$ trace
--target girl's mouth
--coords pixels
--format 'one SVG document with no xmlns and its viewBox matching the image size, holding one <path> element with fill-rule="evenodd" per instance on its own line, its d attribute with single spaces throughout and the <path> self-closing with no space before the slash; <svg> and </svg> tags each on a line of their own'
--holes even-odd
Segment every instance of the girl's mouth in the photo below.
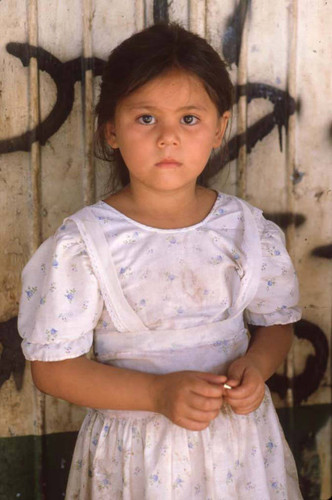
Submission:
<svg viewBox="0 0 332 500">
<path fill-rule="evenodd" d="M 156 163 L 156 166 L 160 168 L 174 168 L 178 167 L 182 165 L 182 163 L 172 158 L 166 158 L 160 161 L 161 162 Z"/>
</svg>

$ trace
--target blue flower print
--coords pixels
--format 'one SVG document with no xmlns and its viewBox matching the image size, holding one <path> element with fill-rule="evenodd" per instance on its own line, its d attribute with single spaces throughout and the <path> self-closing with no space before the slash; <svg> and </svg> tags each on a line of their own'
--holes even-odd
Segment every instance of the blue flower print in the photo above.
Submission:
<svg viewBox="0 0 332 500">
<path fill-rule="evenodd" d="M 271 287 L 272 287 L 275 285 L 275 281 L 276 280 L 270 279 L 268 280 L 267 281 L 267 291 L 269 291 Z"/>
<path fill-rule="evenodd" d="M 64 231 L 66 229 L 66 225 L 62 225 L 60 228 L 61 231 Z"/>
<path fill-rule="evenodd" d="M 177 314 L 183 314 L 184 313 L 184 309 L 182 307 L 178 307 L 180 308 L 177 308 Z"/>
<path fill-rule="evenodd" d="M 283 306 L 278 306 L 276 310 L 279 312 L 285 311 L 289 308 L 285 305 L 281 305 Z M 270 314 L 273 315 L 273 313 Z"/>
<path fill-rule="evenodd" d="M 222 215 L 226 212 L 225 211 L 223 208 L 219 208 L 213 212 L 213 215 L 217 216 Z"/>
<path fill-rule="evenodd" d="M 232 249 L 231 252 L 234 259 L 234 260 L 238 260 L 240 259 L 240 255 L 237 253 L 235 249 Z"/>
<path fill-rule="evenodd" d="M 125 239 L 123 241 L 124 244 L 131 244 L 136 243 L 138 238 L 139 238 L 140 234 L 138 231 L 136 231 L 131 234 L 127 234 Z"/>
<path fill-rule="evenodd" d="M 46 302 L 46 297 L 44 296 L 45 297 L 41 297 L 40 300 L 40 305 L 44 305 Z"/>
<path fill-rule="evenodd" d="M 48 328 L 45 332 L 45 333 L 47 340 L 53 342 L 57 336 L 58 331 L 56 329 L 52 328 L 49 331 Z"/>
<path fill-rule="evenodd" d="M 52 282 L 49 289 L 51 291 L 49 292 L 54 292 L 56 289 L 56 283 L 54 282 Z"/>
<path fill-rule="evenodd" d="M 169 242 L 169 246 L 174 245 L 177 243 L 177 239 L 173 236 L 169 236 L 165 239 Z"/>
<path fill-rule="evenodd" d="M 69 289 L 71 290 L 67 290 L 65 296 L 68 300 L 71 304 L 73 300 L 76 292 L 76 289 Z"/>
<path fill-rule="evenodd" d="M 46 267 L 45 263 L 42 263 L 40 269 L 43 274 L 45 273 Z"/>
<path fill-rule="evenodd" d="M 173 484 L 173 489 L 180 487 L 182 487 L 182 483 L 184 483 L 184 480 L 179 476 L 178 476 Z"/>
<path fill-rule="evenodd" d="M 232 482 L 233 482 L 233 475 L 229 470 L 226 477 L 226 484 L 228 484 Z"/>
<path fill-rule="evenodd" d="M 223 260 L 223 259 L 222 255 L 218 255 L 215 257 L 210 258 L 209 262 L 213 265 L 217 265 L 221 263 Z"/>
<path fill-rule="evenodd" d="M 79 470 L 83 469 L 82 468 L 83 463 L 82 459 L 77 460 L 74 464 L 74 469 Z"/>
<path fill-rule="evenodd" d="M 160 475 L 159 471 L 158 471 L 155 473 L 150 475 L 149 478 L 150 485 L 161 484 Z"/>
<path fill-rule="evenodd" d="M 199 494 L 201 490 L 201 486 L 200 484 L 196 484 L 194 487 L 195 493 L 195 495 L 198 495 Z"/>
<path fill-rule="evenodd" d="M 167 272 L 166 272 L 166 277 L 168 281 L 173 281 L 177 278 L 176 277 L 174 274 Z"/>
<path fill-rule="evenodd" d="M 271 439 L 268 439 L 270 440 L 266 443 L 266 447 L 269 453 L 272 453 L 277 447 L 277 445 L 273 443 Z"/>
<path fill-rule="evenodd" d="M 134 475 L 135 475 L 137 476 L 142 470 L 140 467 L 136 466 L 134 470 Z"/>
<path fill-rule="evenodd" d="M 274 481 L 270 481 L 271 488 L 277 493 L 283 493 L 285 492 L 285 488 L 283 484 L 275 480 Z"/>
<path fill-rule="evenodd" d="M 217 351 L 227 353 L 231 346 L 231 342 L 228 340 L 227 339 L 223 340 L 216 341 L 213 343 L 213 347 L 217 349 Z"/>
<path fill-rule="evenodd" d="M 102 216 L 98 216 L 97 218 L 98 220 L 103 222 L 105 224 L 113 221 L 113 219 L 109 217 Z"/>
<path fill-rule="evenodd" d="M 103 433 L 104 437 L 107 436 L 110 428 L 111 427 L 107 424 L 106 424 L 103 429 Z"/>
<path fill-rule="evenodd" d="M 239 469 L 239 468 L 243 467 L 243 463 L 241 462 L 239 461 L 241 460 L 236 460 L 234 466 L 235 466 L 235 470 Z"/>
<path fill-rule="evenodd" d="M 132 274 L 132 271 L 130 267 L 121 267 L 119 273 L 121 279 L 126 278 Z"/>
<path fill-rule="evenodd" d="M 28 300 L 30 300 L 37 291 L 38 288 L 35 286 L 36 287 L 31 287 L 29 286 L 25 291 L 26 295 Z"/>
<path fill-rule="evenodd" d="M 59 267 L 59 263 L 57 259 L 57 255 L 54 255 L 52 262 L 52 267 L 56 269 Z"/>
</svg>

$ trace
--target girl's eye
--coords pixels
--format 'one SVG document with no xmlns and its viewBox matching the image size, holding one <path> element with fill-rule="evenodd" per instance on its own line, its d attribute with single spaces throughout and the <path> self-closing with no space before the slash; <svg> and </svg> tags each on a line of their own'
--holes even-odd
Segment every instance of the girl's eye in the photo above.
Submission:
<svg viewBox="0 0 332 500">
<path fill-rule="evenodd" d="M 192 115 L 185 115 L 181 120 L 181 122 L 187 125 L 194 125 L 198 123 L 199 119 L 196 117 Z"/>
<path fill-rule="evenodd" d="M 152 115 L 146 114 L 144 115 L 143 115 L 138 118 L 138 122 L 142 124 L 147 125 L 153 124 L 155 123 L 155 119 Z"/>
</svg>

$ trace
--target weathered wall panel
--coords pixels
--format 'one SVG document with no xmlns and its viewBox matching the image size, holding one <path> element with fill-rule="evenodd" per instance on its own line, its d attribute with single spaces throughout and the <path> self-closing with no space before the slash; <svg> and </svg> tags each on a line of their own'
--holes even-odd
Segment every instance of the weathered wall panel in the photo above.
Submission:
<svg viewBox="0 0 332 500">
<path fill-rule="evenodd" d="M 293 390 L 286 393 L 285 368 L 281 368 L 275 382 L 273 396 L 278 408 L 296 404 L 294 414 L 303 416 L 318 409 L 311 440 L 294 444 L 304 478 L 312 485 L 311 498 L 326 500 L 331 494 L 330 457 L 331 423 L 328 409 L 331 399 L 330 359 L 326 365 L 331 341 L 331 272 L 329 266 L 331 238 L 331 79 L 327 62 L 332 46 L 332 36 L 329 28 L 332 17 L 332 4 L 323 0 L 278 0 L 274 2 L 251 0 L 174 0 L 75 0 L 70 2 L 31 0 L 2 0 L 0 4 L 0 24 L 2 36 L 0 46 L 0 226 L 0 355 L 4 348 L 14 351 L 17 334 L 13 322 L 6 322 L 17 315 L 21 270 L 39 241 L 46 239 L 68 215 L 87 203 L 105 195 L 108 166 L 92 157 L 93 115 L 103 63 L 111 49 L 136 30 L 163 19 L 179 22 L 205 37 L 229 63 L 232 81 L 243 94 L 234 107 L 229 146 L 232 159 L 213 179 L 213 186 L 229 193 L 241 195 L 279 222 L 287 234 L 288 245 L 300 279 L 304 320 L 297 325 L 294 346 L 286 367 L 288 377 L 293 373 Z M 78 430 L 85 410 L 49 397 L 44 398 L 33 386 L 28 366 L 21 361 L 14 374 L 14 366 L 0 360 L 1 385 L 0 392 L 0 438 Z M 40 123 L 33 137 L 26 135 Z"/>
</svg>

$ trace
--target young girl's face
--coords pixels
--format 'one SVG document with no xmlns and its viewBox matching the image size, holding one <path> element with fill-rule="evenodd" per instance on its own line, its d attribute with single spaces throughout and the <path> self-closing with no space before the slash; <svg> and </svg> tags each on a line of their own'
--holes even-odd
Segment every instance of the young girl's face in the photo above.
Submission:
<svg viewBox="0 0 332 500">
<path fill-rule="evenodd" d="M 108 124 L 107 133 L 109 143 L 113 149 L 119 148 L 130 174 L 131 186 L 139 184 L 157 191 L 173 190 L 196 183 L 197 178 L 203 170 L 209 158 L 212 149 L 220 146 L 229 115 L 228 111 L 221 117 L 199 78 L 194 75 L 178 70 L 172 70 L 167 73 L 152 80 L 121 100 L 116 108 L 114 121 Z"/>
</svg>

